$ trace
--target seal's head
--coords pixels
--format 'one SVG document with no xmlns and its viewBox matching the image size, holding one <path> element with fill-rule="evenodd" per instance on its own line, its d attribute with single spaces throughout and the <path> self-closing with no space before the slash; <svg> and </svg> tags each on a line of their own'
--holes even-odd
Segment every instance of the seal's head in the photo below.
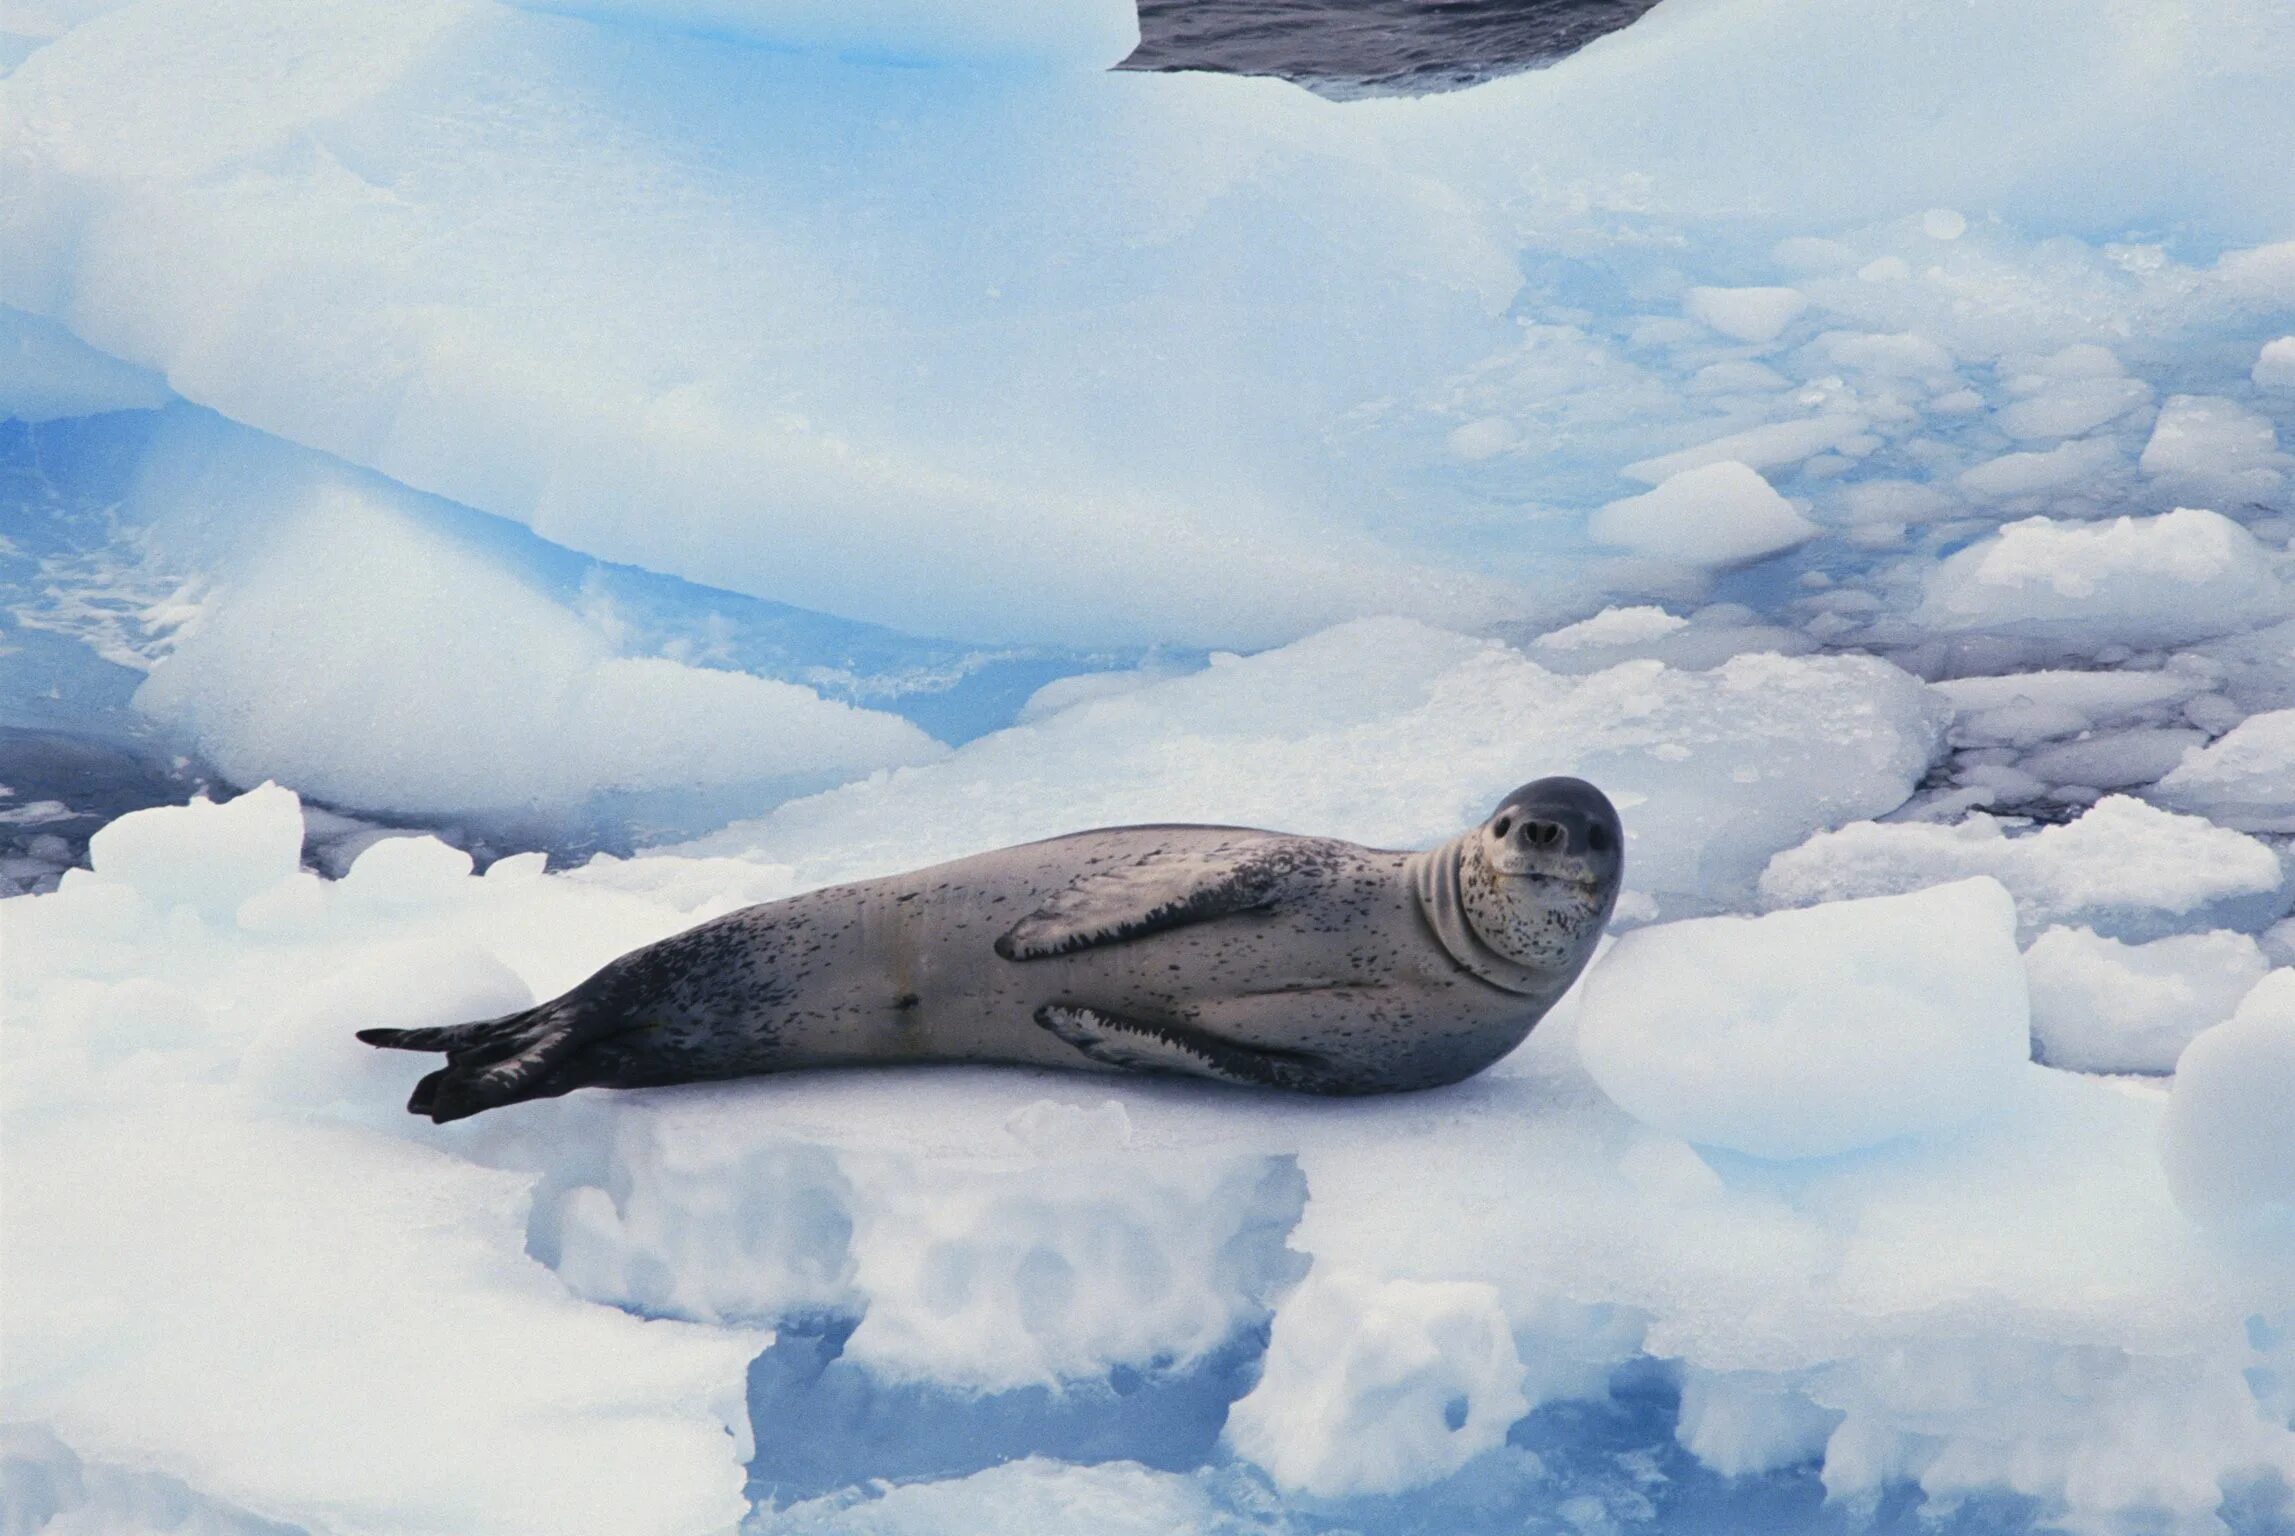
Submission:
<svg viewBox="0 0 2295 1536">
<path fill-rule="evenodd" d="M 1484 943 L 1521 965 L 1573 971 L 1587 959 L 1615 904 L 1623 872 L 1623 830 L 1615 807 L 1596 786 L 1573 777 L 1549 777 L 1529 783 L 1509 794 L 1461 850 L 1460 893 L 1469 921 Z"/>
</svg>

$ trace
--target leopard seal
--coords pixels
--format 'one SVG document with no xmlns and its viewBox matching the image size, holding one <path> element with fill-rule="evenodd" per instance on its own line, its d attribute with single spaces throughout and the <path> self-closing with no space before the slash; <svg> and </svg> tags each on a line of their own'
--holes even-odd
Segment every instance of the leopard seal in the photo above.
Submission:
<svg viewBox="0 0 2295 1536">
<path fill-rule="evenodd" d="M 1623 867 L 1623 831 L 1612 803 L 1591 783 L 1544 777 L 1509 794 L 1480 826 L 1422 852 L 1381 851 L 1338 840 L 1223 826 L 1155 825 L 1090 830 L 746 908 L 620 957 L 559 998 L 500 1018 L 452 1027 L 360 1030 L 371 1045 L 447 1055 L 416 1087 L 407 1108 L 440 1123 L 585 1087 L 646 1087 L 814 1067 L 958 1061 L 1164 1072 L 1322 1094 L 1377 1094 L 1453 1083 L 1493 1063 L 1519 1043 L 1585 967 L 1615 905 Z"/>
</svg>

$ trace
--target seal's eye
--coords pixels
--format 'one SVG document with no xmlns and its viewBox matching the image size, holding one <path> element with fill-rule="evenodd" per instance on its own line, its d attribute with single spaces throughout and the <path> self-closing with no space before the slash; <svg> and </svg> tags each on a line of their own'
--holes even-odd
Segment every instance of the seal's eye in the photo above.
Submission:
<svg viewBox="0 0 2295 1536">
<path fill-rule="evenodd" d="M 1511 830 L 1512 822 L 1510 817 L 1500 817 L 1492 827 L 1493 835 L 1500 839 L 1506 838 Z"/>
<path fill-rule="evenodd" d="M 1595 823 L 1587 829 L 1587 845 L 1590 850 L 1597 853 L 1603 853 L 1609 851 L 1612 845 L 1612 838 L 1607 828 Z"/>
</svg>

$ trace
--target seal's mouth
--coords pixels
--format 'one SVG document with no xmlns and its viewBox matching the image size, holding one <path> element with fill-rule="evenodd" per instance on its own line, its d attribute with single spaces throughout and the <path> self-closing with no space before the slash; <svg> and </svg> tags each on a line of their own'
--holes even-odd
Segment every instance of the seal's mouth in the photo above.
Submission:
<svg viewBox="0 0 2295 1536">
<path fill-rule="evenodd" d="M 1605 881 L 1598 877 L 1578 877 L 1539 871 L 1508 872 L 1508 877 L 1533 883 L 1540 886 L 1574 891 L 1592 898 L 1598 898 L 1604 889 Z"/>
</svg>

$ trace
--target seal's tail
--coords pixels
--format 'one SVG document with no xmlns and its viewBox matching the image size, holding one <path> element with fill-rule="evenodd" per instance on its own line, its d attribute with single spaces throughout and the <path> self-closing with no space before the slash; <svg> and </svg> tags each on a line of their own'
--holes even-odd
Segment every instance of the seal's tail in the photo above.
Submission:
<svg viewBox="0 0 2295 1536">
<path fill-rule="evenodd" d="M 568 1068 L 583 1042 L 561 1000 L 494 1019 L 465 1025 L 409 1029 L 370 1028 L 356 1032 L 361 1041 L 381 1048 L 445 1052 L 447 1064 L 419 1080 L 406 1108 L 442 1124 L 512 1103 L 564 1094 L 590 1081 L 587 1075 Z"/>
</svg>

